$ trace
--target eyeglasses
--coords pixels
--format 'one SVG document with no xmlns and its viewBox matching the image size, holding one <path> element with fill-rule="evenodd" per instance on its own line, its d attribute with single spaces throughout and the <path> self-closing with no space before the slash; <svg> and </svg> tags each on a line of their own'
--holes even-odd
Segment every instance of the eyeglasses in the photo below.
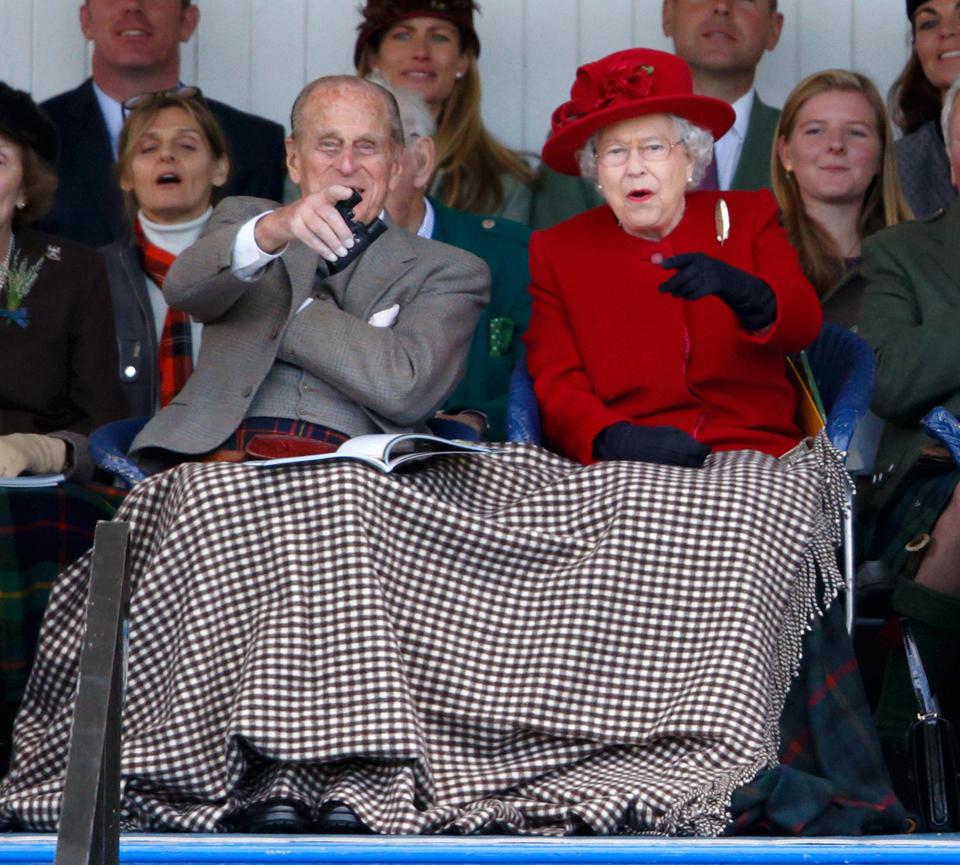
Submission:
<svg viewBox="0 0 960 865">
<path fill-rule="evenodd" d="M 668 159 L 674 147 L 681 145 L 681 141 L 671 142 L 661 138 L 648 139 L 634 147 L 618 143 L 610 145 L 595 153 L 598 163 L 606 167 L 619 167 L 625 165 L 634 149 L 638 150 L 642 159 L 646 162 L 662 162 Z"/>
<path fill-rule="evenodd" d="M 142 108 L 154 102 L 158 102 L 172 97 L 196 101 L 204 104 L 203 94 L 199 87 L 193 86 L 178 86 L 178 87 L 135 95 L 123 101 L 121 105 L 122 113 L 124 120 L 129 113 L 136 109 Z"/>
</svg>

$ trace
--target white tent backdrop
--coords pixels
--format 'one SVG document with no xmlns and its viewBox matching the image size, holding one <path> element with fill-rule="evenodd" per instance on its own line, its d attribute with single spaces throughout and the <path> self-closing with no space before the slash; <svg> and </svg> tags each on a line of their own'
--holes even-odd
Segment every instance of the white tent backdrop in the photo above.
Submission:
<svg viewBox="0 0 960 865">
<path fill-rule="evenodd" d="M 554 107 L 566 97 L 578 64 L 635 44 L 670 50 L 671 45 L 660 29 L 660 0 L 480 0 L 481 65 L 486 125 L 512 147 L 539 151 Z M 197 33 L 184 48 L 182 79 L 199 85 L 208 95 L 287 124 L 289 107 L 302 84 L 318 75 L 352 71 L 352 54 L 360 0 L 199 0 L 201 22 Z M 848 67 L 870 75 L 885 95 L 908 54 L 908 29 L 903 0 L 779 0 L 786 22 L 780 46 L 762 61 L 757 87 L 766 101 L 779 106 L 795 82 L 807 74 L 826 67 Z M 0 80 L 31 91 L 38 100 L 76 86 L 89 72 L 89 52 L 79 28 L 77 10 L 82 0 L 0 0 Z"/>
</svg>

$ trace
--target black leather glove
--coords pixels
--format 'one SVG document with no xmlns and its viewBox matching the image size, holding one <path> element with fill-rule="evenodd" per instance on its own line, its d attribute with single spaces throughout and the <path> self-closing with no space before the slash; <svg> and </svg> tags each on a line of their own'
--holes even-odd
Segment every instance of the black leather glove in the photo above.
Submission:
<svg viewBox="0 0 960 865">
<path fill-rule="evenodd" d="M 687 467 L 700 467 L 711 450 L 680 429 L 670 426 L 649 427 L 625 422 L 620 422 L 604 429 L 595 437 L 593 451 L 596 458 L 603 460 L 632 460 Z"/>
<path fill-rule="evenodd" d="M 703 253 L 686 253 L 663 259 L 661 267 L 679 270 L 660 286 L 660 291 L 688 300 L 695 300 L 710 295 L 715 295 L 721 299 L 731 308 L 747 331 L 758 332 L 773 323 L 777 313 L 776 297 L 770 287 L 762 279 Z"/>
</svg>

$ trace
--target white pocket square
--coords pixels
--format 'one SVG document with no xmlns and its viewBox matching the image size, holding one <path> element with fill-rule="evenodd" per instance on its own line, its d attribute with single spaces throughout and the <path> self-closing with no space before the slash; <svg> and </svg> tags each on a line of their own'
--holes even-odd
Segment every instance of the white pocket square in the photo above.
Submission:
<svg viewBox="0 0 960 865">
<path fill-rule="evenodd" d="M 368 324 L 377 327 L 391 327 L 397 319 L 400 307 L 399 304 L 394 304 L 393 306 L 376 312 L 368 319 Z"/>
</svg>

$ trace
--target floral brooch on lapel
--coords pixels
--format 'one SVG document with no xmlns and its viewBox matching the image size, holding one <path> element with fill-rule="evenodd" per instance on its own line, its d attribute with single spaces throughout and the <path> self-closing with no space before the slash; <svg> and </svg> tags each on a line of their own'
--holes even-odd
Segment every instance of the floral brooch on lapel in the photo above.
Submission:
<svg viewBox="0 0 960 865">
<path fill-rule="evenodd" d="M 3 294 L 3 301 L 0 305 L 0 319 L 5 319 L 8 327 L 13 323 L 22 328 L 27 328 L 29 323 L 29 313 L 23 302 L 36 282 L 46 257 L 55 261 L 60 259 L 60 247 L 52 245 L 48 246 L 45 255 L 32 263 L 22 252 L 14 252 L 12 239 L 8 261 L 0 265 L 0 290 Z"/>
</svg>

